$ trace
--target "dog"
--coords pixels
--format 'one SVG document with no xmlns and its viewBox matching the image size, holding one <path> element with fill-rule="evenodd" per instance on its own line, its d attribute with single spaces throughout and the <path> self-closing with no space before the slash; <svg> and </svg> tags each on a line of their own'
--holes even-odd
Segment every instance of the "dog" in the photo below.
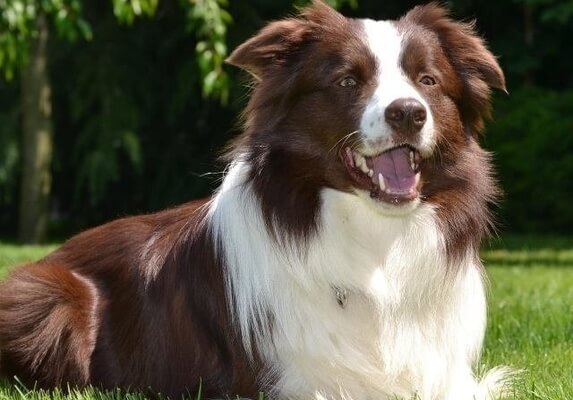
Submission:
<svg viewBox="0 0 573 400">
<path fill-rule="evenodd" d="M 42 387 L 87 386 L 147 391 L 173 397 L 200 392 L 204 398 L 235 396 L 278 399 L 355 400 L 407 398 L 450 400 L 491 399 L 503 394 L 509 379 L 506 369 L 492 369 L 479 379 L 474 375 L 486 326 L 485 274 L 477 251 L 492 224 L 488 205 L 499 196 L 489 154 L 477 144 L 490 110 L 491 89 L 505 90 L 505 75 L 471 23 L 455 22 L 444 8 L 434 3 L 416 7 L 395 22 L 347 18 L 318 0 L 292 17 L 272 22 L 235 50 L 226 61 L 250 73 L 254 87 L 243 115 L 244 131 L 228 150 L 228 168 L 219 190 L 212 197 L 153 214 L 120 219 L 76 235 L 44 259 L 15 269 L 0 287 L 0 344 L 2 373 Z"/>
</svg>

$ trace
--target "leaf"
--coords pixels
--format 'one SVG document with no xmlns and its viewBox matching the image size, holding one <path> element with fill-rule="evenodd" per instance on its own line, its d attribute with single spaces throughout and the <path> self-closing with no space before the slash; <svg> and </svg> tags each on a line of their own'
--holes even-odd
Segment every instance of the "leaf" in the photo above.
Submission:
<svg viewBox="0 0 573 400">
<path fill-rule="evenodd" d="M 133 166 L 140 170 L 142 164 L 142 159 L 140 143 L 139 139 L 135 132 L 127 131 L 122 136 L 123 147 L 125 150 Z"/>
<path fill-rule="evenodd" d="M 196 48 L 197 60 L 203 84 L 202 94 L 206 97 L 217 98 L 223 105 L 227 101 L 229 89 L 229 80 L 223 68 L 224 60 L 227 54 L 226 37 L 227 27 L 232 21 L 231 15 L 223 8 L 228 6 L 227 0 L 194 0 L 192 1 L 183 1 L 183 5 L 187 8 L 187 29 L 195 34 L 198 40 Z"/>
<path fill-rule="evenodd" d="M 77 24 L 83 38 L 89 41 L 93 40 L 93 34 L 92 30 L 90 26 L 85 20 L 81 19 L 79 19 Z"/>
</svg>

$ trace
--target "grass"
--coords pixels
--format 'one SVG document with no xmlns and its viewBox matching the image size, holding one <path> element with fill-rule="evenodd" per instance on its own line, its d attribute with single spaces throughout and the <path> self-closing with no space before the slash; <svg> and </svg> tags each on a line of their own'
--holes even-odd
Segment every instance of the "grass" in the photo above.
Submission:
<svg viewBox="0 0 573 400">
<path fill-rule="evenodd" d="M 75 389 L 64 391 L 58 390 L 49 392 L 42 390 L 30 390 L 19 384 L 12 385 L 4 384 L 0 391 L 0 400 L 146 400 L 149 398 L 141 394 L 133 393 L 126 393 L 120 390 L 112 391 L 101 391 L 91 388 L 80 390 Z"/>
<path fill-rule="evenodd" d="M 490 366 L 502 364 L 513 366 L 525 370 L 517 388 L 520 393 L 515 399 L 548 400 L 573 400 L 573 238 L 535 238 L 509 237 L 495 243 L 482 253 L 491 280 L 490 310 L 483 362 Z"/>
<path fill-rule="evenodd" d="M 55 244 L 38 246 L 24 246 L 4 243 L 0 242 L 0 279 L 4 278 L 10 267 L 11 267 L 33 260 L 37 260 L 57 247 Z"/>
<path fill-rule="evenodd" d="M 484 368 L 500 365 L 507 365 L 524 370 L 516 387 L 515 400 L 573 400 L 573 238 L 508 236 L 490 244 L 482 253 L 490 278 L 490 308 L 489 323 L 482 362 Z M 119 392 L 102 392 L 92 389 L 64 394 L 60 392 L 51 393 L 29 390 L 18 384 L 0 385 L 0 400 L 8 399 L 106 400 L 126 399 L 143 400 L 146 396 Z M 9 266 L 38 258 L 56 246 L 19 246 L 0 243 L 0 277 L 4 276 Z"/>
</svg>

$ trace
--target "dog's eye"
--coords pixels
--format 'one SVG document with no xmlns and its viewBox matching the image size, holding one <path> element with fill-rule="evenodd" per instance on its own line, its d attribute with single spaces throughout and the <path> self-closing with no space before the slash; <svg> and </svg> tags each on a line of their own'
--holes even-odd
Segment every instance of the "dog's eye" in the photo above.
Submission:
<svg viewBox="0 0 573 400">
<path fill-rule="evenodd" d="M 436 80 L 432 77 L 428 75 L 425 75 L 418 81 L 424 85 L 432 86 L 436 84 Z"/>
<path fill-rule="evenodd" d="M 345 87 L 352 87 L 357 85 L 357 80 L 352 77 L 344 77 L 339 83 L 340 86 Z"/>
</svg>

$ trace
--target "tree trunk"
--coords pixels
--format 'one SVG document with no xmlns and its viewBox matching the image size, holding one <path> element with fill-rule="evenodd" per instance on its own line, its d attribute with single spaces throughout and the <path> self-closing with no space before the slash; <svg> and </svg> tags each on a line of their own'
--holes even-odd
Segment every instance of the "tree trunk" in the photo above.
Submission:
<svg viewBox="0 0 573 400">
<path fill-rule="evenodd" d="M 534 39 L 535 35 L 534 22 L 534 6 L 524 1 L 523 8 L 524 39 L 525 44 L 528 48 L 529 54 L 534 54 Z M 526 72 L 524 78 L 525 83 L 529 85 L 534 85 L 534 74 L 530 66 Z"/>
<path fill-rule="evenodd" d="M 26 243 L 37 243 L 43 240 L 46 234 L 49 212 L 49 203 L 51 191 L 52 131 L 51 88 L 48 71 L 48 65 L 47 45 L 49 34 L 49 29 L 45 14 L 37 18 L 36 24 L 38 35 L 31 43 L 28 65 L 24 68 L 21 79 L 22 119 L 22 175 L 20 195 L 19 226 L 19 240 Z"/>
</svg>

